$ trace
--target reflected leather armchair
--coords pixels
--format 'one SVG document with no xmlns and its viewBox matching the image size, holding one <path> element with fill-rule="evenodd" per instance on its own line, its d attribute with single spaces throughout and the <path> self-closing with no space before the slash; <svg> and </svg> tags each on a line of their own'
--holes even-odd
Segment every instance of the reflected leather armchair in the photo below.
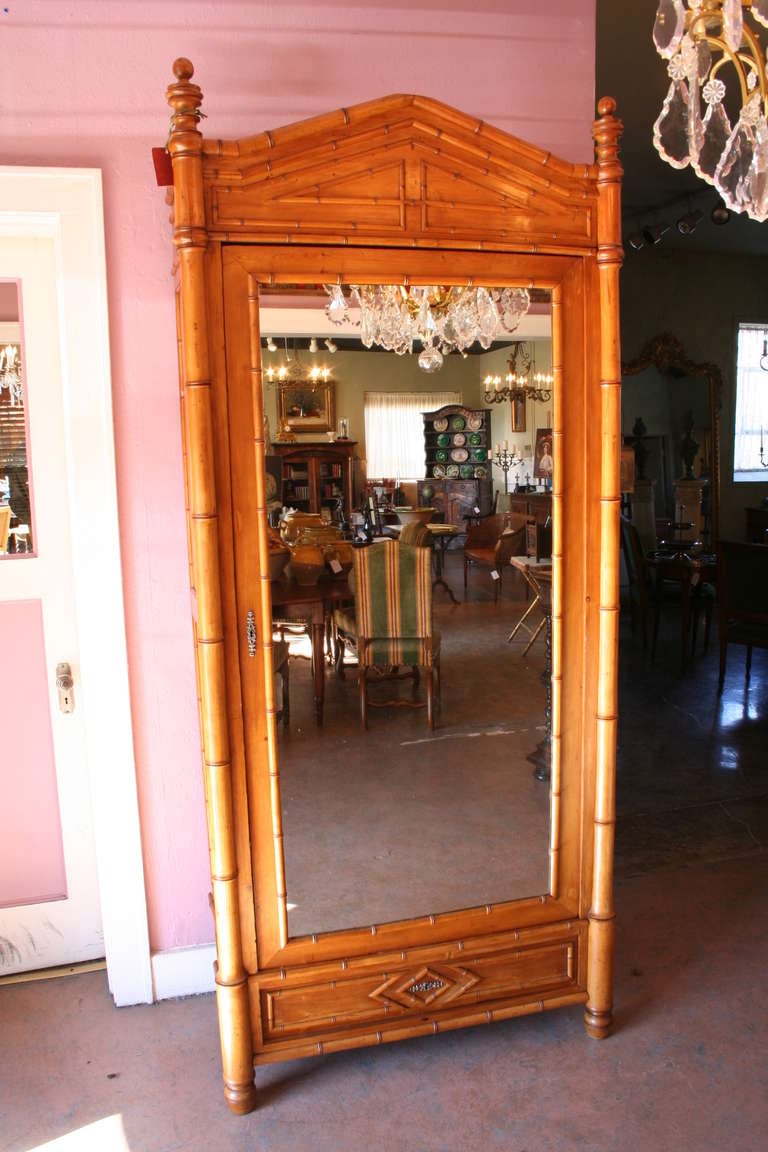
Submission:
<svg viewBox="0 0 768 1152">
<path fill-rule="evenodd" d="M 717 588 L 720 608 L 719 623 L 720 658 L 718 692 L 723 690 L 726 670 L 727 650 L 729 644 L 737 644 L 746 646 L 746 682 L 750 679 L 752 652 L 753 647 L 768 648 L 768 545 L 731 541 L 720 541 L 718 548 L 718 565 Z"/>
<path fill-rule="evenodd" d="M 494 604 L 498 601 L 499 591 L 502 585 L 504 568 L 508 566 L 511 555 L 524 555 L 526 551 L 526 526 L 525 522 L 517 526 L 512 526 L 509 515 L 497 514 L 482 519 L 478 524 L 469 527 L 463 550 L 465 599 L 467 595 L 469 567 L 475 566 L 498 572 L 498 579 L 494 580 Z"/>
<path fill-rule="evenodd" d="M 440 635 L 432 626 L 432 599 L 431 549 L 388 539 L 355 551 L 353 572 L 355 597 L 354 619 L 348 611 L 338 610 L 335 615 L 335 628 L 340 646 L 337 661 L 346 646 L 356 653 L 359 671 L 359 701 L 362 728 L 367 728 L 367 707 L 395 706 L 426 707 L 428 727 L 434 729 L 434 714 L 440 686 Z M 413 679 L 413 699 L 390 695 L 385 698 L 369 694 L 370 685 L 383 681 L 402 680 L 406 676 Z M 419 699 L 417 694 L 421 670 L 425 672 L 426 700 Z"/>
</svg>

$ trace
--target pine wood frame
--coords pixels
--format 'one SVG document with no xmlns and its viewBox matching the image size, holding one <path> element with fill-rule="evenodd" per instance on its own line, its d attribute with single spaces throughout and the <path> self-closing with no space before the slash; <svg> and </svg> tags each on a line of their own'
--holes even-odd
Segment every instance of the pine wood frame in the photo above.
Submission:
<svg viewBox="0 0 768 1152">
<path fill-rule="evenodd" d="M 198 130 L 202 96 L 189 61 L 179 59 L 167 95 L 172 111 L 168 148 L 172 160 L 181 392 L 190 561 L 217 954 L 216 978 L 225 1096 L 235 1113 L 255 1107 L 254 1064 L 378 1043 L 584 1002 L 586 1029 L 594 1038 L 608 1035 L 612 1015 L 614 783 L 617 697 L 620 407 L 618 276 L 621 261 L 619 124 L 611 99 L 601 100 L 594 128 L 597 164 L 574 166 L 435 101 L 419 96 L 392 96 L 239 141 L 205 141 Z M 552 741 L 550 891 L 528 899 L 311 937 L 288 938 L 271 659 L 271 609 L 268 565 L 258 285 L 335 280 L 346 282 L 494 283 L 548 288 L 552 298 L 554 398 Z"/>
</svg>

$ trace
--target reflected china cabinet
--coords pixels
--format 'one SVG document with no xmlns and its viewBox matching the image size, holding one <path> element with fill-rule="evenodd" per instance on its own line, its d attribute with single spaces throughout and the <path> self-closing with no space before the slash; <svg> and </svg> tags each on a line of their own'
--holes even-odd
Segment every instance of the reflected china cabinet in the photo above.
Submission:
<svg viewBox="0 0 768 1152">
<path fill-rule="evenodd" d="M 618 274 L 621 261 L 619 133 L 612 100 L 601 100 L 594 128 L 596 163 L 571 164 L 443 104 L 421 96 L 395 95 L 238 140 L 205 140 L 200 130 L 202 96 L 189 61 L 179 59 L 168 91 L 182 423 L 195 641 L 217 957 L 216 982 L 225 1097 L 233 1111 L 246 1113 L 259 1102 L 254 1068 L 264 1063 L 343 1050 L 581 1004 L 590 1036 L 607 1036 L 612 1021 L 614 788 L 617 697 L 619 450 Z M 553 364 L 552 737 L 547 883 L 523 898 L 444 911 L 427 908 L 417 917 L 295 937 L 289 926 L 273 680 L 259 295 L 262 286 L 376 283 L 537 287 L 551 300 Z"/>
</svg>

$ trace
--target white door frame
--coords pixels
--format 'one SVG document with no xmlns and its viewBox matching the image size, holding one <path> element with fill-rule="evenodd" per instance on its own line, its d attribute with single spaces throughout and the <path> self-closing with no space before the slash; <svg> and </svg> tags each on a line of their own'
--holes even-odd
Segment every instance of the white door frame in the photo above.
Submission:
<svg viewBox="0 0 768 1152">
<path fill-rule="evenodd" d="M 67 465 L 66 482 L 70 508 L 76 605 L 80 643 L 80 677 L 88 705 L 86 744 L 107 970 L 110 990 L 117 1006 L 153 1001 L 153 991 L 132 731 L 116 491 L 101 171 L 97 169 L 0 167 L 0 237 L 52 237 L 56 253 L 60 313 L 59 317 Z M 98 618 L 88 608 L 99 604 Z"/>
</svg>

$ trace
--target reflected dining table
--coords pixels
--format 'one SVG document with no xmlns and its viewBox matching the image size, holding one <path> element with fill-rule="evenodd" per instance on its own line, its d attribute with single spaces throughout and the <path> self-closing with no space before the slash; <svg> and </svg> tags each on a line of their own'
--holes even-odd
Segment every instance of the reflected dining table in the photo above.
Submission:
<svg viewBox="0 0 768 1152">
<path fill-rule="evenodd" d="M 681 675 L 685 673 L 687 665 L 689 631 L 691 622 L 691 610 L 694 609 L 694 617 L 705 587 L 711 588 L 716 584 L 717 570 L 717 560 L 715 555 L 677 551 L 659 551 L 646 554 L 646 564 L 653 577 L 654 589 L 654 614 L 651 659 L 655 657 L 662 603 L 664 598 L 664 585 L 668 582 L 679 584 L 680 597 L 681 653 Z M 696 635 L 695 629 L 691 641 L 691 655 L 695 651 Z M 704 647 L 708 639 L 708 624 Z"/>
<path fill-rule="evenodd" d="M 458 533 L 457 526 L 451 523 L 428 522 L 426 526 L 430 534 L 430 543 L 433 549 L 435 578 L 432 585 L 433 590 L 439 586 L 444 588 L 454 604 L 459 604 L 457 599 L 444 577 L 444 562 L 445 554 L 450 543 Z M 403 526 L 400 524 L 386 525 L 387 534 L 398 537 Z"/>
<path fill-rule="evenodd" d="M 310 629 L 312 657 L 313 691 L 316 720 L 318 725 L 322 725 L 323 721 L 325 678 L 325 626 L 328 615 L 340 604 L 355 600 L 346 576 L 324 576 L 314 585 L 301 585 L 284 574 L 279 579 L 271 583 L 273 617 L 294 619 L 306 622 Z"/>
</svg>

